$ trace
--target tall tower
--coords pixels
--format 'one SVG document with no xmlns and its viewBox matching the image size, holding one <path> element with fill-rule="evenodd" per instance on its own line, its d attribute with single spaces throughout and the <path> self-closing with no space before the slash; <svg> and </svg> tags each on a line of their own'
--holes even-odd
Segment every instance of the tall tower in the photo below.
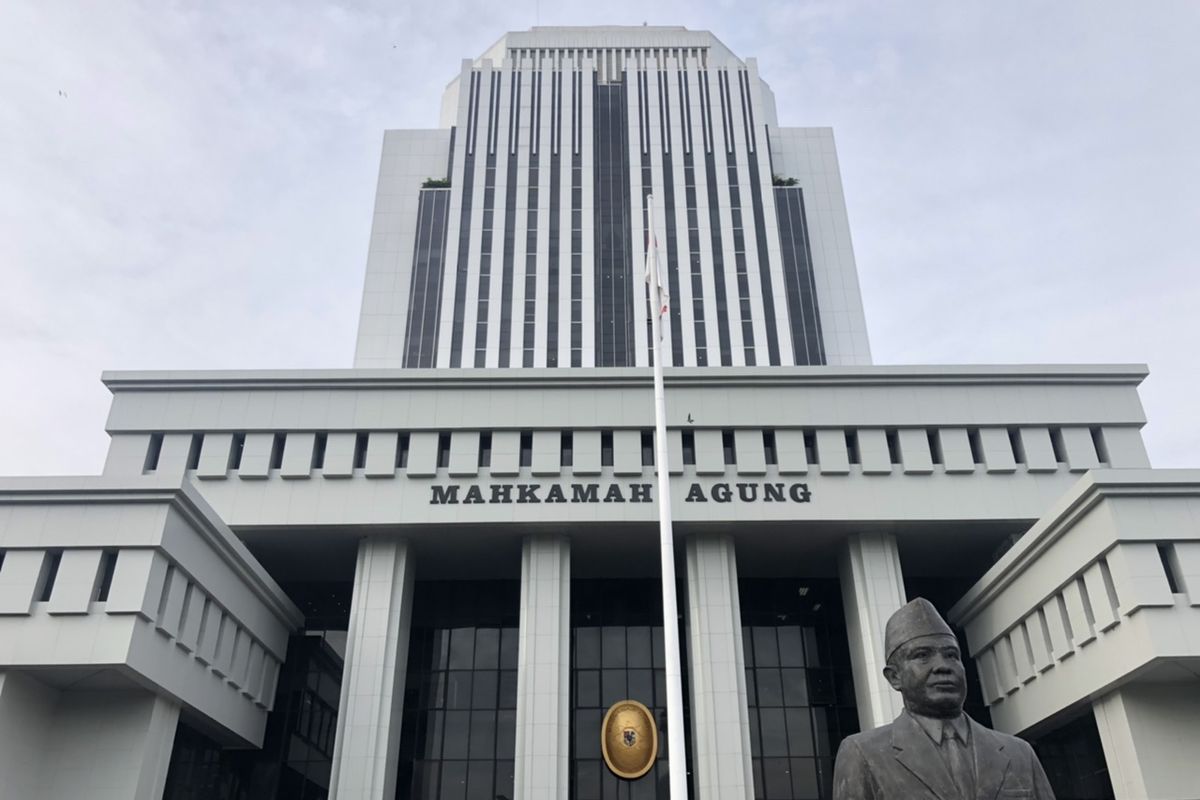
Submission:
<svg viewBox="0 0 1200 800">
<path fill-rule="evenodd" d="M 642 266 L 648 239 L 646 198 L 651 195 L 671 299 L 670 321 L 663 327 L 672 366 L 865 365 L 871 360 L 832 133 L 828 128 L 783 128 L 778 125 L 774 97 L 752 59 L 739 59 L 710 33 L 678 27 L 540 28 L 507 34 L 476 60 L 467 60 L 445 91 L 440 129 L 386 132 L 354 366 L 428 368 L 649 366 L 650 351 Z"/>
</svg>

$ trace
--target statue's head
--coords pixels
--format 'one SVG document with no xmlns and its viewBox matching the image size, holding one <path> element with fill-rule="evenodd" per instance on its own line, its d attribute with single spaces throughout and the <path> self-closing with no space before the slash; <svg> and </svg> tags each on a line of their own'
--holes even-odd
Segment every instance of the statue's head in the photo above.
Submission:
<svg viewBox="0 0 1200 800">
<path fill-rule="evenodd" d="M 887 622 L 885 633 L 885 648 L 888 662 L 882 672 L 893 688 L 901 693 L 906 708 L 915 713 L 931 717 L 952 717 L 961 713 L 966 693 L 965 672 L 956 636 L 931 603 L 923 598 L 917 598 L 896 611 Z"/>
</svg>

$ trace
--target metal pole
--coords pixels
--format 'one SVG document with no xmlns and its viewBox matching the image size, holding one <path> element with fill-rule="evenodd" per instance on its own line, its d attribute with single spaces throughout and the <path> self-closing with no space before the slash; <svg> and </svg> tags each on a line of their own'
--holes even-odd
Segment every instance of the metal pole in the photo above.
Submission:
<svg viewBox="0 0 1200 800">
<path fill-rule="evenodd" d="M 663 376 L 661 338 L 661 315 L 664 309 L 660 302 L 658 266 L 654 228 L 654 211 L 652 195 L 646 198 L 648 209 L 647 276 L 649 283 L 648 301 L 650 308 L 654 357 L 653 361 L 657 482 L 660 540 L 665 672 L 665 686 L 667 697 L 667 733 L 670 797 L 674 800 L 687 800 L 687 769 L 682 706 L 681 658 L 680 654 L 669 471 L 665 416 L 665 396 Z"/>
</svg>

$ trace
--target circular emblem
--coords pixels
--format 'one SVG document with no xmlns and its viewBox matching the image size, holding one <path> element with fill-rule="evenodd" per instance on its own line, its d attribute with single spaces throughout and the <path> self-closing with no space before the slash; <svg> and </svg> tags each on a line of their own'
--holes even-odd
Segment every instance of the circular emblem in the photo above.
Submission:
<svg viewBox="0 0 1200 800">
<path fill-rule="evenodd" d="M 606 713 L 601 726 L 601 739 L 603 758 L 609 769 L 619 777 L 626 779 L 636 779 L 646 774 L 654 764 L 657 754 L 657 727 L 654 717 L 647 707 L 635 700 L 623 700 L 614 704 Z"/>
</svg>

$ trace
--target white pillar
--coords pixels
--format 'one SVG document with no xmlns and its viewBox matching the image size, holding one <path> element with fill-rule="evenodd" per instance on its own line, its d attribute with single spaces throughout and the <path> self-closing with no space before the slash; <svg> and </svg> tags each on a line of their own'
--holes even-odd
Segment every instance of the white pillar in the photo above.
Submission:
<svg viewBox="0 0 1200 800">
<path fill-rule="evenodd" d="M 514 796 L 523 800 L 557 800 L 568 797 L 570 684 L 570 547 L 568 539 L 554 536 L 529 536 L 523 542 L 514 779 Z"/>
<path fill-rule="evenodd" d="M 359 546 L 347 640 L 330 789 L 330 800 L 394 800 L 413 593 L 412 549 L 403 540 L 374 536 L 363 539 Z"/>
<path fill-rule="evenodd" d="M 862 730 L 867 731 L 893 721 L 903 708 L 900 694 L 892 689 L 882 674 L 886 661 L 884 650 L 885 625 L 889 617 L 907 602 L 895 536 L 888 534 L 858 534 L 850 537 L 841 553 L 840 564 L 840 580 L 847 627 L 857 706 Z"/>
<path fill-rule="evenodd" d="M 686 606 L 693 748 L 692 766 L 697 800 L 724 800 L 728 798 L 754 798 L 746 682 L 734 542 L 729 536 L 691 536 L 686 543 L 688 601 Z"/>
<path fill-rule="evenodd" d="M 1144 684 L 1129 684 L 1094 701 L 1092 705 L 1115 797 L 1119 800 L 1182 800 L 1196 797 L 1196 787 L 1200 785 L 1200 761 L 1196 757 L 1196 733 L 1200 728 L 1200 685 L 1193 680 L 1174 683 Z"/>
</svg>

